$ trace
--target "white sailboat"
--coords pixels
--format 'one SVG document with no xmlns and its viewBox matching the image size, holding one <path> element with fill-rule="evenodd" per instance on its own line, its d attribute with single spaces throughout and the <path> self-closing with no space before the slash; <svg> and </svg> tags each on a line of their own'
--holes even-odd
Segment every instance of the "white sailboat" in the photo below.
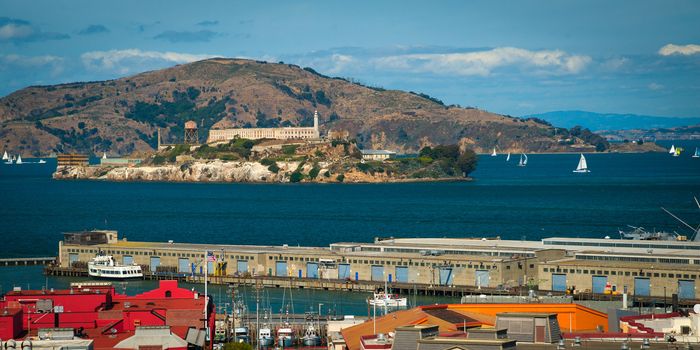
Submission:
<svg viewBox="0 0 700 350">
<path fill-rule="evenodd" d="M 575 173 L 587 173 L 591 171 L 588 169 L 586 159 L 584 155 L 582 153 L 580 156 L 579 162 L 576 169 L 572 171 Z"/>
<path fill-rule="evenodd" d="M 102 160 L 103 159 L 107 159 L 107 157 L 106 152 L 103 152 Z"/>
<path fill-rule="evenodd" d="M 521 154 L 520 160 L 519 161 L 518 166 L 523 167 L 525 167 L 527 164 L 528 159 L 526 154 Z"/>
<path fill-rule="evenodd" d="M 4 151 L 4 153 L 2 157 L 2 160 L 9 160 L 9 157 L 7 151 Z"/>
<path fill-rule="evenodd" d="M 506 161 L 508 162 L 509 161 L 511 156 L 510 151 L 507 155 Z"/>
<path fill-rule="evenodd" d="M 497 155 L 496 148 L 494 147 L 492 152 L 491 155 L 492 157 L 496 157 Z"/>
<path fill-rule="evenodd" d="M 675 155 L 676 154 L 676 150 L 674 145 L 672 145 L 669 151 L 669 154 Z"/>
<path fill-rule="evenodd" d="M 44 164 L 47 162 L 43 159 L 40 159 L 38 162 L 38 164 Z"/>
<path fill-rule="evenodd" d="M 695 158 L 700 158 L 700 151 L 696 146 L 695 152 L 692 157 Z"/>
<path fill-rule="evenodd" d="M 20 165 L 23 163 L 21 157 L 21 155 L 18 155 L 15 164 Z"/>
</svg>

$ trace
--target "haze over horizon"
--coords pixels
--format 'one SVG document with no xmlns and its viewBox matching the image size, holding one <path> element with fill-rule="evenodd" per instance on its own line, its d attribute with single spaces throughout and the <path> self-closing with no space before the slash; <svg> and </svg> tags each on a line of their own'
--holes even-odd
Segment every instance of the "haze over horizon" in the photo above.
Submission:
<svg viewBox="0 0 700 350">
<path fill-rule="evenodd" d="M 350 7 L 346 2 L 213 1 L 204 5 L 182 1 L 62 2 L 42 0 L 34 1 L 4 1 L 0 7 L 0 96 L 31 85 L 111 79 L 216 56 L 249 58 L 308 66 L 326 75 L 348 77 L 368 85 L 426 93 L 450 104 L 458 104 L 516 116 L 559 110 L 571 110 L 685 117 L 700 117 L 700 20 L 700 3 L 689 1 L 647 1 L 612 3 L 601 1 L 529 1 L 525 2 L 445 1 L 434 4 L 414 1 L 356 2 Z"/>
</svg>

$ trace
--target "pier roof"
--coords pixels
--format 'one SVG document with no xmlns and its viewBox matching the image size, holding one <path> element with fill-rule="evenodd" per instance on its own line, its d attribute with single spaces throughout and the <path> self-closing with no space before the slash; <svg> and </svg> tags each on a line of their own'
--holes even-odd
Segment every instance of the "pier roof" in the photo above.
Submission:
<svg viewBox="0 0 700 350">
<path fill-rule="evenodd" d="M 671 270 L 675 270 L 681 272 L 697 273 L 700 272 L 700 265 L 692 264 L 679 264 L 657 263 L 648 262 L 626 261 L 596 260 L 590 260 L 570 258 L 562 259 L 543 262 L 541 263 L 545 265 L 555 265 L 559 264 L 569 266 L 576 266 L 589 267 L 597 269 L 610 268 L 608 269 L 622 268 L 626 268 L 650 270 L 656 269 Z"/>
</svg>

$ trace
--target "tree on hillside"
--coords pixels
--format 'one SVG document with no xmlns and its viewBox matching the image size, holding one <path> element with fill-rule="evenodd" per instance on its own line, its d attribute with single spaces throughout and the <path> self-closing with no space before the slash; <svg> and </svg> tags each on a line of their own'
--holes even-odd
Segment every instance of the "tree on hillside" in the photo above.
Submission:
<svg viewBox="0 0 700 350">
<path fill-rule="evenodd" d="M 470 149 L 466 149 L 457 159 L 457 166 L 466 178 L 471 173 L 476 169 L 477 161 L 477 157 L 474 151 Z"/>
</svg>

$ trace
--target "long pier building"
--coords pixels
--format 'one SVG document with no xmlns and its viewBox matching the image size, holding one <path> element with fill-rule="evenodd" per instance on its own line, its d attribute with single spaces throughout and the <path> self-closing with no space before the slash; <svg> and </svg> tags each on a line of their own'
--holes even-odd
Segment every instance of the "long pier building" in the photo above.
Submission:
<svg viewBox="0 0 700 350">
<path fill-rule="evenodd" d="M 116 231 L 67 232 L 59 245 L 58 266 L 62 268 L 83 268 L 98 253 L 111 255 L 124 264 L 138 263 L 147 272 L 166 272 L 185 275 L 202 274 L 206 263 L 209 274 L 224 277 L 267 277 L 314 280 L 411 284 L 448 287 L 507 289 L 520 286 L 537 287 L 543 291 L 604 294 L 625 293 L 641 297 L 677 296 L 687 300 L 700 299 L 700 294 L 696 286 L 700 277 L 700 242 L 648 241 L 609 239 L 549 238 L 538 241 L 454 238 L 378 238 L 372 243 L 343 242 L 331 244 L 327 247 L 231 245 L 221 244 L 199 244 L 175 242 L 138 242 L 119 239 Z M 205 261 L 205 251 L 213 251 L 217 262 Z"/>
</svg>

